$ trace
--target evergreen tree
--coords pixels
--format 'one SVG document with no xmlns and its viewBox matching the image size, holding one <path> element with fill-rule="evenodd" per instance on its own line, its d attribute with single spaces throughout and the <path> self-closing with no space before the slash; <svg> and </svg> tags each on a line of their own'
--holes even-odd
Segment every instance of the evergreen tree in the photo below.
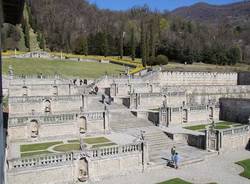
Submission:
<svg viewBox="0 0 250 184">
<path fill-rule="evenodd" d="M 235 46 L 231 47 L 228 51 L 227 55 L 228 59 L 228 64 L 231 65 L 236 65 L 234 64 L 238 63 L 242 61 L 242 53 L 241 48 L 237 46 Z"/>
<path fill-rule="evenodd" d="M 146 62 L 147 57 L 146 50 L 147 50 L 146 46 L 147 48 L 146 43 L 146 39 L 145 24 L 143 19 L 141 22 L 141 51 L 142 65 L 145 67 L 147 64 L 147 60 Z"/>
<path fill-rule="evenodd" d="M 148 31 L 146 31 L 146 64 L 148 62 L 150 54 L 150 36 Z"/>
<path fill-rule="evenodd" d="M 83 46 L 82 44 L 83 51 L 83 53 L 86 57 L 88 54 L 88 40 L 89 39 L 85 38 L 83 40 Z"/>
<path fill-rule="evenodd" d="M 150 47 L 151 45 L 150 52 L 150 56 L 155 57 L 155 49 L 156 45 L 155 36 L 155 23 L 154 19 L 151 20 L 150 29 Z"/>
<path fill-rule="evenodd" d="M 109 51 L 108 48 L 108 41 L 107 34 L 105 33 L 103 33 L 103 37 L 104 47 L 104 56 L 107 57 Z"/>
<path fill-rule="evenodd" d="M 122 31 L 120 33 L 120 59 L 124 58 L 123 57 L 124 51 L 124 39 L 125 33 L 122 28 Z"/>
<path fill-rule="evenodd" d="M 134 26 L 131 30 L 131 39 L 130 43 L 131 53 L 131 57 L 134 62 L 135 58 L 136 47 L 135 34 L 135 29 Z"/>
<path fill-rule="evenodd" d="M 25 44 L 25 45 L 30 51 L 30 39 L 29 28 L 28 21 L 25 19 L 23 19 L 22 22 L 22 26 L 24 34 Z"/>
</svg>

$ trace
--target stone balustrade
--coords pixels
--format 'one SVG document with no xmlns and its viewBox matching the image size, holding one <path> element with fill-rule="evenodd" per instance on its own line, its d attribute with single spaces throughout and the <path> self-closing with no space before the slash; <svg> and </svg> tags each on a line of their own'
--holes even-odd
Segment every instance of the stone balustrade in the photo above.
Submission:
<svg viewBox="0 0 250 184">
<path fill-rule="evenodd" d="M 249 125 L 242 125 L 244 126 L 235 127 L 224 130 L 220 130 L 220 131 L 224 137 L 225 134 L 226 135 L 227 135 L 242 134 L 250 131 L 250 129 Z"/>
<path fill-rule="evenodd" d="M 21 158 L 9 160 L 7 161 L 9 170 L 16 169 L 24 169 L 38 167 L 51 166 L 61 164 L 69 163 L 73 161 L 73 153 L 54 153 L 56 154 L 51 154 L 35 156 L 25 157 L 27 158 Z"/>
<path fill-rule="evenodd" d="M 9 103 L 27 103 L 32 102 L 30 103 L 35 102 L 41 102 L 47 99 L 55 101 L 68 101 L 81 100 L 82 96 L 80 95 L 65 95 L 61 96 L 35 96 L 19 97 L 9 97 Z"/>
<path fill-rule="evenodd" d="M 103 158 L 115 156 L 132 153 L 137 152 L 141 152 L 142 150 L 141 146 L 143 145 L 140 143 L 135 143 L 137 144 L 132 144 L 117 146 L 119 145 L 114 146 L 110 146 L 106 147 L 90 149 L 86 150 L 87 155 L 91 158 Z"/>
<path fill-rule="evenodd" d="M 9 117 L 8 126 L 10 127 L 21 126 L 25 125 L 31 121 L 31 120 L 35 120 L 42 124 L 57 124 L 70 122 L 75 121 L 77 120 L 77 116 L 83 116 L 89 121 L 100 120 L 104 119 L 103 113 L 105 113 L 102 111 L 99 111 L 95 112 L 74 112 L 70 113 L 64 112 L 60 112 L 60 114 L 50 114 L 30 115 L 19 117 L 14 117 L 16 116 Z"/>
</svg>

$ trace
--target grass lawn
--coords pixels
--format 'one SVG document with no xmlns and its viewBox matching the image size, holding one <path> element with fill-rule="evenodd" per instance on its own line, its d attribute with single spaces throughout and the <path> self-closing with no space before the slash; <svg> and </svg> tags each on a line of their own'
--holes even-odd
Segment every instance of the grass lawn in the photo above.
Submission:
<svg viewBox="0 0 250 184">
<path fill-rule="evenodd" d="M 66 142 L 71 143 L 80 143 L 80 140 L 76 139 L 77 140 L 69 140 Z"/>
<path fill-rule="evenodd" d="M 217 125 L 216 123 L 215 128 L 216 129 L 224 129 L 231 128 L 231 126 L 225 125 Z"/>
<path fill-rule="evenodd" d="M 36 59 L 38 58 L 32 59 L 24 59 L 8 58 L 4 58 L 3 61 L 3 73 L 7 75 L 8 71 L 9 65 L 12 65 L 14 72 L 15 75 L 36 75 L 40 73 L 44 74 L 45 75 L 53 75 L 56 73 L 66 77 L 72 77 L 93 78 L 97 78 L 101 76 L 105 75 L 106 71 L 108 75 L 123 73 L 124 71 L 124 67 L 120 65 L 112 64 L 108 64 L 92 62 L 84 62 L 64 61 L 58 60 Z"/>
<path fill-rule="evenodd" d="M 27 152 L 21 153 L 21 157 L 26 157 L 30 156 L 39 155 L 51 153 L 53 152 L 45 151 L 37 151 L 35 152 Z"/>
<path fill-rule="evenodd" d="M 192 183 L 185 181 L 179 178 L 175 178 L 173 179 L 159 183 L 157 184 L 192 184 Z"/>
<path fill-rule="evenodd" d="M 237 164 L 243 167 L 244 168 L 244 172 L 240 173 L 240 176 L 245 177 L 249 179 L 250 179 L 250 159 L 246 159 L 248 160 L 243 160 L 236 163 Z"/>
<path fill-rule="evenodd" d="M 53 150 L 61 152 L 75 151 L 80 150 L 80 144 L 66 144 L 58 146 L 57 146 L 53 148 Z"/>
<path fill-rule="evenodd" d="M 215 123 L 215 129 L 221 130 L 219 129 L 225 129 L 233 127 L 241 126 L 241 124 L 232 122 L 221 121 L 217 123 Z M 200 124 L 202 125 L 198 125 L 183 127 L 186 129 L 197 131 L 200 131 L 205 130 L 206 126 L 210 125 L 212 124 Z"/>
<path fill-rule="evenodd" d="M 196 125 L 192 126 L 184 127 L 185 129 L 194 130 L 194 131 L 197 130 L 201 130 L 205 129 L 207 125 L 205 124 L 201 125 Z"/>
<path fill-rule="evenodd" d="M 106 143 L 110 143 L 112 142 L 108 139 L 104 137 L 96 137 L 94 138 L 86 138 L 85 137 L 84 142 L 88 144 L 93 144 Z"/>
<path fill-rule="evenodd" d="M 219 72 L 233 72 L 246 71 L 250 71 L 250 65 L 239 63 L 233 66 L 222 66 L 209 64 L 199 63 L 194 63 L 191 65 L 186 65 L 178 63 L 173 62 L 169 62 L 169 64 L 167 65 L 165 65 L 165 70 L 170 71 L 202 71 Z"/>
<path fill-rule="evenodd" d="M 118 145 L 115 143 L 106 143 L 102 144 L 98 144 L 92 145 L 92 148 L 99 148 L 109 146 Z"/>
<path fill-rule="evenodd" d="M 49 148 L 51 146 L 59 144 L 60 144 L 64 143 L 60 141 L 56 142 L 48 142 L 44 143 L 32 144 L 21 145 L 20 147 L 20 151 L 23 152 L 35 151 L 40 150 L 38 151 L 42 150 L 45 150 Z"/>
</svg>

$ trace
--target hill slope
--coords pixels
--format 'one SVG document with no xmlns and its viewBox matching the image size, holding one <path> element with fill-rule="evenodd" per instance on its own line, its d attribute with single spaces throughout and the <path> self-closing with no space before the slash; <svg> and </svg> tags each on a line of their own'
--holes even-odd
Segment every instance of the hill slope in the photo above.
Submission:
<svg viewBox="0 0 250 184">
<path fill-rule="evenodd" d="M 242 1 L 244 2 L 240 2 L 226 5 L 215 6 L 217 5 L 212 5 L 205 3 L 198 3 L 193 5 L 189 7 L 184 7 L 176 9 L 170 13 L 174 15 L 180 16 L 188 19 L 193 20 L 205 22 L 217 23 L 221 21 L 222 20 L 226 20 L 230 22 L 249 21 L 250 17 L 250 1 Z"/>
</svg>

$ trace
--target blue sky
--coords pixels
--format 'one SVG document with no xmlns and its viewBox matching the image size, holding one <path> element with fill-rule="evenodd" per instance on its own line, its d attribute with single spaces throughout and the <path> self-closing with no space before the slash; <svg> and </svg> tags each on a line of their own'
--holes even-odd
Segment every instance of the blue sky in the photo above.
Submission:
<svg viewBox="0 0 250 184">
<path fill-rule="evenodd" d="M 166 10 L 172 10 L 179 7 L 191 5 L 198 2 L 206 2 L 212 4 L 216 4 L 216 5 L 238 2 L 242 0 L 89 0 L 89 2 L 94 3 L 100 8 L 110 9 L 115 10 L 125 10 L 130 8 L 136 5 L 142 5 L 147 4 L 149 5 L 151 9 Z"/>
</svg>

